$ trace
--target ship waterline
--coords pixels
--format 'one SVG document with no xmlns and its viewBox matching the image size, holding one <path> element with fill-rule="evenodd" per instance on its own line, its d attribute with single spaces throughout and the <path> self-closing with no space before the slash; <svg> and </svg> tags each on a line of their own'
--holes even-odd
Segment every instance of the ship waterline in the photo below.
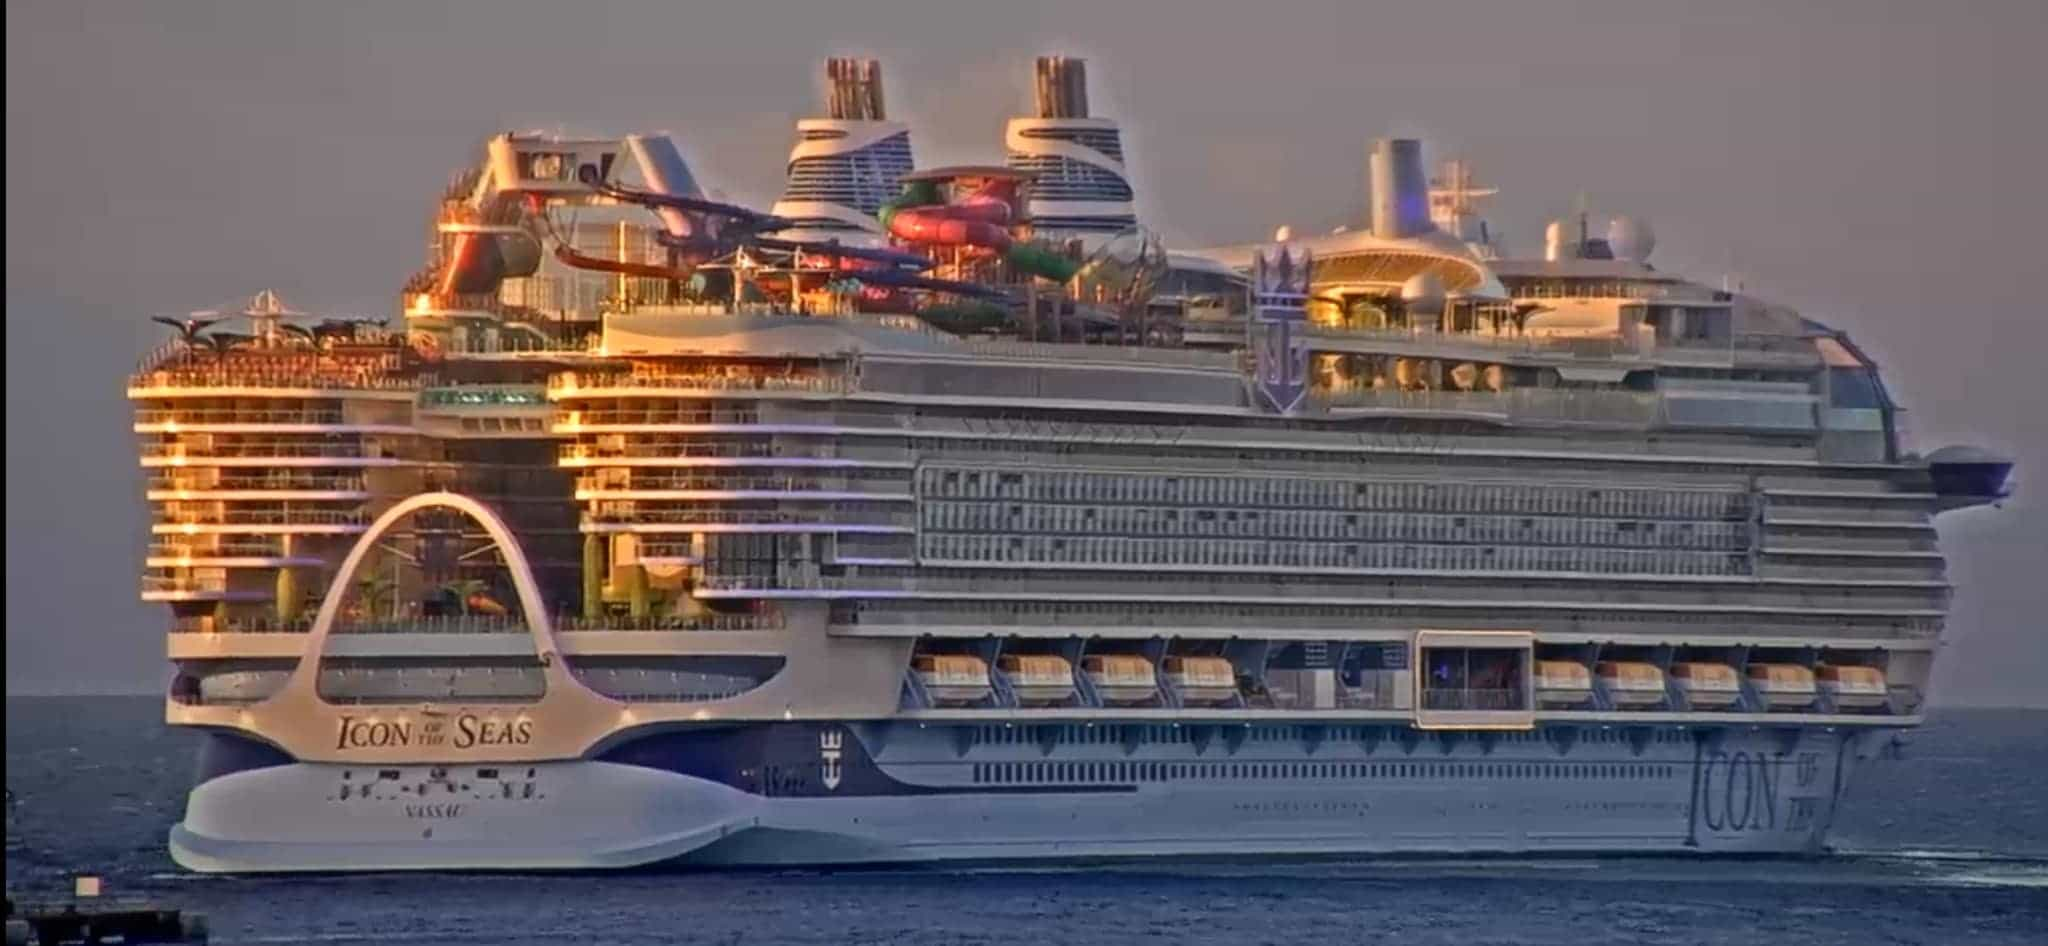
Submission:
<svg viewBox="0 0 2048 946">
<path fill-rule="evenodd" d="M 209 734 L 172 855 L 195 871 L 574 869 L 1212 855 L 1593 851 L 1790 852 L 1820 850 L 1848 779 L 1920 720 L 1951 594 L 1932 523 L 1942 511 L 1999 501 L 2010 463 L 1973 447 L 1914 453 L 1874 364 L 1845 334 L 1748 295 L 1693 284 L 1649 266 L 1648 226 L 1618 217 L 1605 239 L 1555 226 L 1542 260 L 1506 258 L 1476 217 L 1468 168 L 1426 194 L 1412 141 L 1375 148 L 1376 226 L 1277 246 L 1168 253 L 1132 216 L 1116 123 L 1089 115 L 1078 61 L 1040 65 L 1041 116 L 1011 123 L 1011 164 L 911 170 L 907 129 L 886 121 L 874 64 L 831 64 L 832 118 L 806 124 L 778 215 L 709 200 L 669 139 L 499 135 L 442 196 L 427 266 L 404 287 L 403 330 L 303 316 L 266 292 L 242 311 L 249 335 L 195 316 L 129 380 L 154 521 L 142 595 L 170 609 L 168 722 Z"/>
</svg>

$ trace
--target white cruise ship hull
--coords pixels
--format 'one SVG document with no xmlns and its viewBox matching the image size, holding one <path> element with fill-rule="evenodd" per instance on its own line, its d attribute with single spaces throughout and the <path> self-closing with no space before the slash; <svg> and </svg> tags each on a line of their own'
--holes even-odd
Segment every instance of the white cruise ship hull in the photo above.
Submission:
<svg viewBox="0 0 2048 946">
<path fill-rule="evenodd" d="M 588 870 L 670 865 L 819 865 L 1156 857 L 1601 852 L 1656 853 L 1800 853 L 1820 850 L 1856 756 L 1872 735 L 1819 730 L 1670 732 L 1645 736 L 1587 727 L 1565 743 L 1544 734 L 1443 738 L 1419 733 L 1387 740 L 1260 741 L 1261 734 L 1293 727 L 1253 728 L 1233 749 L 1222 740 L 1119 743 L 1087 736 L 1044 753 L 1039 745 L 992 741 L 958 748 L 995 728 L 774 724 L 734 729 L 709 744 L 688 733 L 654 737 L 597 760 L 520 765 L 375 767 L 287 763 L 222 774 L 196 787 L 170 841 L 173 857 L 189 869 L 216 872 L 408 870 Z"/>
</svg>

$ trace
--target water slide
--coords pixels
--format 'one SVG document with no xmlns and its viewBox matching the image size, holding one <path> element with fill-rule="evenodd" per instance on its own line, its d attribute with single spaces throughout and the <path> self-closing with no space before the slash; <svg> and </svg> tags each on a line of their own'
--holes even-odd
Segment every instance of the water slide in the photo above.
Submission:
<svg viewBox="0 0 2048 946">
<path fill-rule="evenodd" d="M 1002 292 L 989 287 L 918 275 L 933 264 L 924 256 L 885 249 L 845 246 L 835 241 L 798 241 L 760 235 L 789 228 L 792 222 L 740 206 L 687 195 L 640 190 L 607 181 L 592 167 L 579 170 L 579 180 L 600 194 L 661 212 L 666 226 L 655 239 L 676 254 L 677 267 L 602 259 L 577 252 L 559 240 L 554 255 L 565 264 L 581 268 L 666 279 L 688 279 L 696 265 L 743 245 L 830 257 L 852 278 L 875 285 L 995 299 L 1007 298 Z"/>
<path fill-rule="evenodd" d="M 936 180 L 915 180 L 906 183 L 902 194 L 881 209 L 878 216 L 893 237 L 915 245 L 966 246 L 981 248 L 998 253 L 1017 270 L 1061 282 L 1071 279 L 1079 266 L 1045 245 L 1015 241 L 1007 228 L 1015 216 L 1017 181 L 995 179 L 958 201 L 946 203 Z"/>
</svg>

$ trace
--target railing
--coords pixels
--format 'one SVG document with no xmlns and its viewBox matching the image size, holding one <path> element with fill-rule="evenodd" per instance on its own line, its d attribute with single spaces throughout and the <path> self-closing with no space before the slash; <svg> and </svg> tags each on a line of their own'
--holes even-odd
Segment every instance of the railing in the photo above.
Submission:
<svg viewBox="0 0 2048 946">
<path fill-rule="evenodd" d="M 1130 363 L 1214 370 L 1236 370 L 1239 362 L 1232 354 L 1183 349 L 1131 346 L 1074 344 L 972 339 L 962 341 L 960 348 L 962 353 L 984 358 L 1004 358 L 1117 364 Z"/>
<path fill-rule="evenodd" d="M 229 507 L 215 514 L 184 514 L 162 520 L 163 524 L 220 525 L 367 525 L 369 517 L 357 511 L 343 510 L 309 509 L 275 510 Z"/>
<path fill-rule="evenodd" d="M 765 390 L 831 393 L 847 393 L 852 387 L 845 377 L 825 375 L 734 375 L 722 373 L 687 373 L 661 374 L 620 372 L 595 375 L 556 375 L 550 378 L 548 387 L 551 394 L 572 394 L 580 390 L 620 388 L 731 390 Z"/>
<path fill-rule="evenodd" d="M 194 483 L 189 476 L 152 476 L 147 481 L 148 490 L 175 490 L 196 492 L 219 491 L 298 491 L 361 492 L 368 490 L 363 477 L 291 473 L 286 471 L 272 471 L 256 475 L 221 475 L 205 483 Z"/>
<path fill-rule="evenodd" d="M 1570 337 L 1470 332 L 1444 332 L 1430 329 L 1345 327 L 1310 323 L 1307 333 L 1311 339 L 1350 340 L 1447 346 L 1466 346 L 1476 350 L 1500 353 L 1538 354 L 1575 359 L 1610 360 L 1624 356 L 1635 357 L 1641 352 L 1630 340 L 1620 336 Z"/>
<path fill-rule="evenodd" d="M 367 619 L 359 620 L 343 617 L 335 622 L 334 633 L 361 634 L 531 634 L 524 619 L 504 616 L 472 614 L 392 619 Z"/>
<path fill-rule="evenodd" d="M 712 614 L 692 616 L 652 615 L 645 616 L 609 615 L 595 617 L 567 614 L 554 616 L 549 623 L 558 632 L 607 631 L 757 631 L 786 629 L 786 619 L 779 611 L 754 614 Z M 470 615 L 448 617 L 336 622 L 336 633 L 503 633 L 530 634 L 530 630 L 521 618 Z M 171 633 L 302 634 L 311 631 L 312 618 L 283 621 L 273 618 L 231 619 L 223 622 L 207 617 L 176 618 L 171 625 Z"/>
<path fill-rule="evenodd" d="M 429 384 L 429 379 L 417 376 L 409 377 L 380 373 L 367 368 L 359 372 L 312 371 L 302 372 L 283 369 L 230 368 L 159 369 L 132 375 L 129 380 L 130 388 L 251 388 L 415 391 Z"/>
<path fill-rule="evenodd" d="M 800 447 L 785 447 L 780 450 L 766 439 L 741 443 L 652 440 L 644 439 L 626 443 L 618 448 L 602 448 L 590 443 L 565 444 L 558 451 L 558 459 L 563 461 L 639 458 L 658 458 L 662 459 L 699 458 L 776 459 L 783 458 L 814 459 L 834 457 L 830 445 L 820 445 L 807 449 Z"/>
<path fill-rule="evenodd" d="M 201 447 L 193 444 L 166 441 L 142 444 L 139 455 L 148 458 L 360 458 L 365 454 L 360 445 L 351 441 L 337 442 L 217 442 Z"/>
<path fill-rule="evenodd" d="M 1651 426 L 1662 418 L 1661 396 L 1650 392 L 1616 391 L 1575 391 L 1563 389 L 1518 389 L 1502 392 L 1408 391 L 1354 387 L 1313 391 L 1312 400 L 1326 409 L 1381 409 L 1424 412 L 1482 413 L 1505 417 L 1510 422 L 1615 424 L 1636 427 Z"/>
<path fill-rule="evenodd" d="M 912 486 L 903 480 L 894 482 L 862 479 L 832 482 L 830 477 L 734 477 L 638 478 L 627 483 L 609 484 L 587 477 L 576 480 L 577 492 L 678 491 L 755 491 L 796 492 L 821 491 L 867 493 L 894 496 L 910 492 Z"/>
<path fill-rule="evenodd" d="M 908 513 L 877 510 L 846 510 L 833 507 L 799 512 L 783 510 L 742 510 L 708 509 L 694 506 L 625 510 L 610 508 L 611 503 L 599 502 L 588 518 L 598 523 L 694 524 L 800 524 L 862 526 L 885 526 L 909 529 L 915 525 L 914 517 Z"/>
<path fill-rule="evenodd" d="M 1531 709 L 1523 691 L 1516 689 L 1484 689 L 1431 687 L 1423 690 L 1423 709 L 1428 710 L 1451 711 L 1519 711 Z"/>
<path fill-rule="evenodd" d="M 558 426 L 572 430 L 582 427 L 615 425 L 651 425 L 756 424 L 760 422 L 759 411 L 751 407 L 732 407 L 682 410 L 619 408 L 585 409 L 559 412 L 555 419 Z"/>
<path fill-rule="evenodd" d="M 136 423 L 145 424 L 175 423 L 180 424 L 241 423 L 248 424 L 340 424 L 344 422 L 342 412 L 338 410 L 277 410 L 218 408 L 202 409 L 145 409 L 136 412 Z"/>
<path fill-rule="evenodd" d="M 151 593 L 223 593 L 228 589 L 225 575 L 194 575 L 190 577 L 175 577 L 152 575 L 144 575 L 141 580 L 141 591 Z"/>
<path fill-rule="evenodd" d="M 539 666 L 528 668 L 369 668 L 321 669 L 315 689 L 323 701 L 345 705 L 363 705 L 420 702 L 533 702 L 545 695 L 545 679 Z"/>
<path fill-rule="evenodd" d="M 222 540 L 213 543 L 175 542 L 157 542 L 150 545 L 147 555 L 152 558 L 219 558 L 236 557 L 259 558 L 277 558 L 285 556 L 284 543 L 277 537 L 217 537 Z"/>
</svg>

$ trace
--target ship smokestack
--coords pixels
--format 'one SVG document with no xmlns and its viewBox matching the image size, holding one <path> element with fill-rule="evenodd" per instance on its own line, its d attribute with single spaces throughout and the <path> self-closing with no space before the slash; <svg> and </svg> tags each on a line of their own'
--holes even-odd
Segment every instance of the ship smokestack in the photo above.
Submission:
<svg viewBox="0 0 2048 946">
<path fill-rule="evenodd" d="M 1036 77 L 1035 94 L 1038 118 L 1084 118 L 1089 116 L 1087 93 L 1085 60 L 1062 56 L 1049 56 L 1036 59 Z"/>
<path fill-rule="evenodd" d="M 831 118 L 843 120 L 881 120 L 886 119 L 881 76 L 878 61 L 873 59 L 831 58 L 826 63 L 829 114 Z"/>
<path fill-rule="evenodd" d="M 1429 217 L 1428 192 L 1422 159 L 1421 144 L 1419 140 L 1382 138 L 1375 140 L 1370 158 L 1371 228 L 1374 235 L 1383 238 L 1406 238 L 1428 231 L 1433 227 Z"/>
</svg>

